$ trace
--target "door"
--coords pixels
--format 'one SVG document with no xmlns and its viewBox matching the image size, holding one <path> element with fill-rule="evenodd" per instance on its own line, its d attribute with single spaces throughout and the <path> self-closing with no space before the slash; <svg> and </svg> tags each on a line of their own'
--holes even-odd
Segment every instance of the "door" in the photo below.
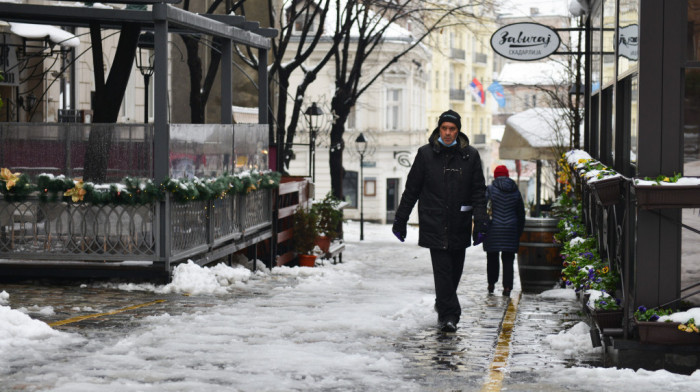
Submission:
<svg viewBox="0 0 700 392">
<path fill-rule="evenodd" d="M 387 181 L 386 214 L 386 222 L 390 223 L 394 221 L 395 213 L 399 203 L 399 178 L 388 178 Z"/>
</svg>

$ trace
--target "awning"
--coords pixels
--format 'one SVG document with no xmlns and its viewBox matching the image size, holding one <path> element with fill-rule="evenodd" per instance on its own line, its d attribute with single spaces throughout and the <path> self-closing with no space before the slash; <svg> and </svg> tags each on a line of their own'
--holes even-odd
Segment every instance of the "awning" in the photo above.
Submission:
<svg viewBox="0 0 700 392">
<path fill-rule="evenodd" d="M 10 22 L 11 30 L 12 33 L 28 39 L 42 39 L 47 38 L 51 41 L 62 46 L 71 47 L 78 47 L 80 44 L 80 40 L 74 35 L 66 31 L 54 26 L 38 24 L 33 24 Z"/>
<path fill-rule="evenodd" d="M 534 108 L 512 115 L 507 119 L 504 132 L 499 149 L 499 159 L 542 160 L 554 160 L 558 159 L 556 148 L 568 145 L 570 132 L 566 117 L 566 109 L 556 108 Z"/>
</svg>

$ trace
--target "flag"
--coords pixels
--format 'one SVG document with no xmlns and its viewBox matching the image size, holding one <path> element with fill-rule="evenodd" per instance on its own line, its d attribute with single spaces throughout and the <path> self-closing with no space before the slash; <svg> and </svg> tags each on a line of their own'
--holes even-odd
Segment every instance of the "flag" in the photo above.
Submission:
<svg viewBox="0 0 700 392">
<path fill-rule="evenodd" d="M 497 102 L 499 107 L 501 108 L 505 107 L 506 101 L 504 93 L 504 89 L 502 85 L 497 81 L 493 81 L 493 82 L 487 89 L 487 91 L 491 92 L 493 97 Z"/>
<path fill-rule="evenodd" d="M 482 106 L 486 105 L 485 104 L 485 95 L 482 84 L 481 84 L 476 77 L 471 81 L 470 86 L 472 97 Z"/>
</svg>

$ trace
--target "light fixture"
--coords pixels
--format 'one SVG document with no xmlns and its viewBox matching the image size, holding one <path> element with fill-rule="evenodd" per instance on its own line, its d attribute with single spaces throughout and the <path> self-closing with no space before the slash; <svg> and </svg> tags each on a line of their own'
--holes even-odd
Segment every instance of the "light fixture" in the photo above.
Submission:
<svg viewBox="0 0 700 392">
<path fill-rule="evenodd" d="M 21 107 L 27 112 L 29 112 L 33 109 L 37 102 L 37 98 L 31 91 L 26 97 L 20 96 L 17 99 L 17 104 Z"/>
<path fill-rule="evenodd" d="M 355 141 L 356 145 L 356 149 L 360 156 L 360 182 L 361 186 L 360 197 L 360 240 L 364 240 L 364 224 L 363 209 L 364 187 L 363 167 L 364 165 L 364 154 L 366 153 L 368 144 L 363 134 L 361 132 Z"/>
<path fill-rule="evenodd" d="M 306 109 L 304 113 L 307 118 L 309 126 L 309 176 L 312 177 L 312 182 L 315 182 L 315 150 L 316 138 L 319 127 L 319 121 L 324 113 L 320 107 L 318 106 L 316 102 L 312 102 L 311 106 Z"/>
<path fill-rule="evenodd" d="M 138 51 L 136 58 L 136 66 L 140 71 L 144 78 L 144 123 L 148 123 L 148 100 L 149 84 L 150 78 L 154 71 L 154 51 L 155 47 L 154 40 L 154 34 L 151 32 L 146 32 L 139 35 L 137 43 Z"/>
</svg>

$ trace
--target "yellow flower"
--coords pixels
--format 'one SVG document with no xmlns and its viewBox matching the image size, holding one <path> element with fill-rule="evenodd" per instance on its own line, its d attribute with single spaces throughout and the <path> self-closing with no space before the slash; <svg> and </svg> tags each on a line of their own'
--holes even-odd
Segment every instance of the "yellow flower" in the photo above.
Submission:
<svg viewBox="0 0 700 392">
<path fill-rule="evenodd" d="M 84 180 L 80 179 L 75 182 L 75 187 L 70 189 L 65 192 L 64 191 L 64 196 L 70 196 L 73 202 L 77 202 L 83 200 L 86 193 L 85 189 L 83 189 L 83 181 Z"/>
<path fill-rule="evenodd" d="M 664 177 L 663 181 L 666 182 L 670 182 L 670 179 L 668 177 Z"/>
<path fill-rule="evenodd" d="M 6 189 L 9 190 L 16 185 L 16 184 L 19 179 L 20 173 L 12 173 L 10 170 L 6 168 L 2 168 L 1 170 L 0 168 L 0 176 L 5 180 L 6 184 Z"/>
<path fill-rule="evenodd" d="M 684 331 L 685 329 L 685 325 L 683 324 L 679 324 L 678 327 L 679 330 Z"/>
<path fill-rule="evenodd" d="M 608 266 L 604 266 L 602 269 L 602 273 L 604 274 L 608 272 L 609 271 L 609 267 Z"/>
<path fill-rule="evenodd" d="M 255 185 L 253 184 L 252 184 L 247 188 L 246 192 L 248 192 L 248 193 L 257 189 Z"/>
</svg>

